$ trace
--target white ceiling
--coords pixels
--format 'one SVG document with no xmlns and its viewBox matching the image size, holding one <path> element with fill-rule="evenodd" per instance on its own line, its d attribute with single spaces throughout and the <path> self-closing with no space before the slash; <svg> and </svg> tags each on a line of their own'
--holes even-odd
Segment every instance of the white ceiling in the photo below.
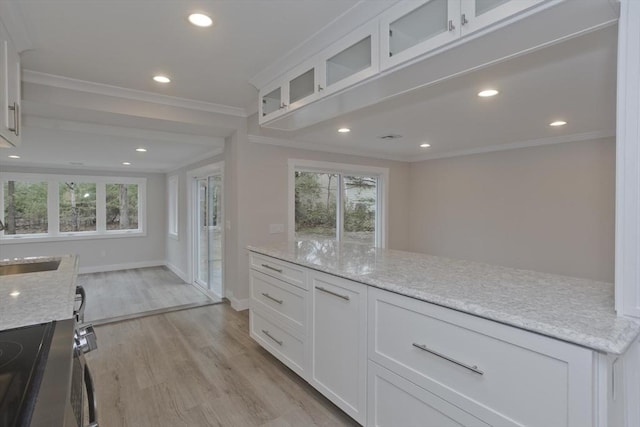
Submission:
<svg viewBox="0 0 640 427">
<path fill-rule="evenodd" d="M 20 55 L 24 69 L 82 80 L 248 109 L 257 102 L 257 91 L 249 83 L 250 78 L 321 29 L 355 4 L 358 0 L 190 0 L 2 0 L 14 3 L 23 20 L 33 48 Z M 193 12 L 205 12 L 213 18 L 215 24 L 209 28 L 199 28 L 188 24 L 187 15 Z M 155 73 L 166 74 L 172 78 L 171 84 L 163 85 L 151 81 Z"/>
<path fill-rule="evenodd" d="M 211 0 L 188 2 L 172 0 L 1 0 L 10 2 L 21 16 L 34 49 L 21 53 L 24 69 L 81 80 L 251 110 L 257 101 L 257 92 L 248 81 L 356 4 L 357 0 Z M 575 139 L 577 135 L 610 135 L 615 128 L 616 27 L 610 27 L 566 42 L 396 97 L 358 111 L 292 133 L 250 127 L 250 133 L 271 138 L 269 142 L 320 150 L 352 153 L 411 161 L 462 153 Z M 135 153 L 133 171 L 167 171 L 212 152 L 233 129 L 208 127 L 115 113 L 101 113 L 99 120 L 93 112 L 70 108 L 54 110 L 45 105 L 27 101 L 23 147 L 3 150 L 24 156 L 17 163 L 0 157 L 0 164 L 68 166 L 72 163 L 85 163 L 76 167 L 115 169 L 136 146 L 150 146 L 150 151 L 142 156 Z M 215 18 L 211 29 L 194 28 L 185 21 L 191 11 L 206 11 Z M 475 93 L 490 85 L 502 91 L 496 98 L 479 99 Z M 161 86 L 151 81 L 152 74 L 163 71 L 174 79 L 170 85 Z M 558 117 L 570 123 L 562 128 L 551 128 L 546 125 Z M 400 140 L 382 141 L 378 137 L 390 133 L 404 136 Z M 337 134 L 337 127 L 350 126 L 351 134 Z M 417 147 L 423 141 L 433 145 L 427 150 Z M 93 122 L 95 126 L 84 126 L 77 122 Z"/>
</svg>

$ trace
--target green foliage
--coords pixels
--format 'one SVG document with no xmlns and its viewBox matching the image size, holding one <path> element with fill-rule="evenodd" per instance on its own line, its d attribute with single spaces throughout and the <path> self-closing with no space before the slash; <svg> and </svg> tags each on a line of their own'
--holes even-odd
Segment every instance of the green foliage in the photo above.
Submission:
<svg viewBox="0 0 640 427">
<path fill-rule="evenodd" d="M 118 229 L 120 224 L 120 215 L 121 211 L 120 200 L 120 187 L 125 186 L 127 190 L 128 213 L 130 226 L 137 229 L 138 218 L 137 220 L 138 206 L 138 184 L 106 184 L 106 215 L 107 229 Z"/>
</svg>

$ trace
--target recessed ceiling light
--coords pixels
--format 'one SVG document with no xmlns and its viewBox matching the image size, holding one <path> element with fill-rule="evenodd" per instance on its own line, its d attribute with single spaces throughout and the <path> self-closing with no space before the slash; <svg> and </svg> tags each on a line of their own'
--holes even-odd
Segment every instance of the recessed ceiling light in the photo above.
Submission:
<svg viewBox="0 0 640 427">
<path fill-rule="evenodd" d="M 566 121 L 558 120 L 559 121 L 554 121 L 550 123 L 549 122 L 549 126 L 555 127 L 562 126 L 566 125 L 567 123 Z"/>
<path fill-rule="evenodd" d="M 340 133 L 347 133 L 351 131 L 351 129 L 350 128 L 342 127 L 344 128 L 339 128 L 338 131 Z"/>
<path fill-rule="evenodd" d="M 498 90 L 492 89 L 485 89 L 487 90 L 483 90 L 477 94 L 480 97 L 491 97 L 496 95 L 500 92 Z"/>
<path fill-rule="evenodd" d="M 20 292 L 18 291 L 14 291 L 9 294 L 12 297 L 16 297 L 20 295 Z"/>
<path fill-rule="evenodd" d="M 139 152 L 147 152 L 147 149 L 143 148 L 136 148 L 136 151 Z"/>
<path fill-rule="evenodd" d="M 8 157 L 12 159 L 20 159 L 20 156 L 18 155 L 9 155 Z"/>
<path fill-rule="evenodd" d="M 122 165 L 128 166 L 132 164 L 129 162 L 122 162 Z"/>
<path fill-rule="evenodd" d="M 153 80 L 159 83 L 168 83 L 172 81 L 167 77 L 163 75 L 157 75 L 153 77 Z"/>
<path fill-rule="evenodd" d="M 200 27 L 208 27 L 212 25 L 212 19 L 208 16 L 204 14 L 198 13 L 192 13 L 194 14 L 189 15 L 188 20 L 194 25 Z"/>
<path fill-rule="evenodd" d="M 427 143 L 420 144 L 420 147 L 423 148 L 430 148 L 431 146 L 431 145 Z"/>
</svg>

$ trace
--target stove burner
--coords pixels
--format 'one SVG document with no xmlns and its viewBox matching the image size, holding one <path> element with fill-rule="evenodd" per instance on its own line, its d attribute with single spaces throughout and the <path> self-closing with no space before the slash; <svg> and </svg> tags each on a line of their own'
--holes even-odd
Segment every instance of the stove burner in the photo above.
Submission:
<svg viewBox="0 0 640 427">
<path fill-rule="evenodd" d="M 23 346 L 18 343 L 10 341 L 0 341 L 0 369 L 6 366 L 18 358 L 22 354 L 23 350 Z"/>
</svg>

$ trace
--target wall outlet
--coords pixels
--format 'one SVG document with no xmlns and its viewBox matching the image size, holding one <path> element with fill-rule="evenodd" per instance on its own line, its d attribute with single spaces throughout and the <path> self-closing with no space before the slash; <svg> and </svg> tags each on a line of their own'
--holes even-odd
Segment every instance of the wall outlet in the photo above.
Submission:
<svg viewBox="0 0 640 427">
<path fill-rule="evenodd" d="M 284 233 L 284 224 L 270 224 L 269 227 L 269 233 L 272 234 Z"/>
</svg>

